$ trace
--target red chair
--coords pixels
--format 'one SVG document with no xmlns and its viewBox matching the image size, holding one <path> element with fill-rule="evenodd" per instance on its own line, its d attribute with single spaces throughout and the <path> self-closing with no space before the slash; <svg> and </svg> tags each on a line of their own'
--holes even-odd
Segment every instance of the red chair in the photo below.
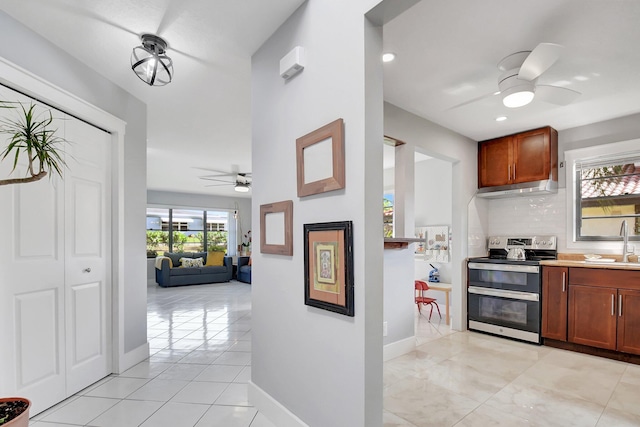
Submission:
<svg viewBox="0 0 640 427">
<path fill-rule="evenodd" d="M 440 316 L 441 319 L 442 317 L 440 310 L 435 298 L 425 296 L 425 292 L 430 288 L 426 282 L 418 280 L 415 280 L 415 303 L 417 304 L 420 315 L 421 313 L 421 305 L 429 305 L 431 308 L 429 318 L 430 321 L 433 311 L 433 306 L 435 305 Z"/>
</svg>

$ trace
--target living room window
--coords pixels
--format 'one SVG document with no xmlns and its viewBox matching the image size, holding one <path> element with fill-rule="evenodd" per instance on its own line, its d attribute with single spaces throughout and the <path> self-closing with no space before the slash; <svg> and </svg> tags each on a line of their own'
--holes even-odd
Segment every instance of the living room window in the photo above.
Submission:
<svg viewBox="0 0 640 427">
<path fill-rule="evenodd" d="M 225 211 L 202 210 L 178 208 L 150 208 L 147 211 L 147 257 L 154 257 L 169 252 L 188 252 L 219 251 L 228 253 L 229 212 Z"/>
<path fill-rule="evenodd" d="M 629 240 L 640 241 L 640 152 L 619 151 L 615 148 L 624 148 L 611 143 L 602 151 L 595 147 L 590 147 L 581 157 L 569 155 L 574 176 L 573 181 L 575 233 L 575 241 L 619 241 L 622 222 L 626 220 L 629 232 Z"/>
</svg>

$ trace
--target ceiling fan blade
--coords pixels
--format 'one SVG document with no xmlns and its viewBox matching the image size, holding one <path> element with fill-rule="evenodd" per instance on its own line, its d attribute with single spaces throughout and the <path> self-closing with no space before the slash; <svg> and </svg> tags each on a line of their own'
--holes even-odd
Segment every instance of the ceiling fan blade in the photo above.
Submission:
<svg viewBox="0 0 640 427">
<path fill-rule="evenodd" d="M 491 92 L 493 93 L 485 94 L 480 96 L 455 105 L 446 109 L 445 111 L 447 111 L 462 107 L 476 102 L 486 98 L 489 98 L 497 94 L 495 93 L 497 92 Z"/>
<path fill-rule="evenodd" d="M 205 185 L 205 187 L 209 187 L 222 186 L 234 186 L 237 184 L 233 183 L 226 183 L 224 184 L 213 184 Z"/>
<path fill-rule="evenodd" d="M 206 175 L 209 176 L 234 176 L 238 174 L 235 172 L 231 172 L 231 173 L 214 169 L 210 168 L 198 167 L 192 167 L 192 168 L 206 171 L 210 172 L 214 172 L 217 174 L 213 175 Z"/>
<path fill-rule="evenodd" d="M 582 93 L 566 88 L 557 86 L 537 85 L 536 88 L 535 97 L 540 99 L 540 100 L 558 105 L 567 105 L 579 97 Z"/>
<path fill-rule="evenodd" d="M 215 178 L 211 176 L 199 176 L 198 178 L 205 180 L 222 182 L 225 183 L 230 184 L 234 184 L 234 181 L 219 179 Z"/>
<path fill-rule="evenodd" d="M 563 49 L 562 45 L 551 43 L 540 43 L 527 57 L 520 68 L 518 75 L 519 79 L 531 81 L 537 78 L 555 63 L 558 59 Z"/>
</svg>

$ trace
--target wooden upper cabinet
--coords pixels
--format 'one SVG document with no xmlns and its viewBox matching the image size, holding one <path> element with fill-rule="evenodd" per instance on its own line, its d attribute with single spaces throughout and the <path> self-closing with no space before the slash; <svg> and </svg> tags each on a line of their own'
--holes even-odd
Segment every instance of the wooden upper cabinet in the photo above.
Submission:
<svg viewBox="0 0 640 427">
<path fill-rule="evenodd" d="M 543 269 L 542 294 L 542 337 L 563 341 L 567 341 L 567 324 L 568 302 L 568 268 L 564 267 L 548 267 L 546 265 Z"/>
<path fill-rule="evenodd" d="M 545 128 L 517 134 L 513 139 L 513 169 L 512 174 L 514 183 L 527 182 L 543 180 L 549 178 L 551 166 L 550 161 L 550 141 L 549 128 Z"/>
<path fill-rule="evenodd" d="M 509 183 L 510 177 L 510 166 L 512 155 L 511 150 L 512 148 L 511 137 L 505 137 L 483 142 L 479 144 L 478 160 L 479 182 L 480 187 L 505 185 Z"/>
<path fill-rule="evenodd" d="M 478 151 L 478 184 L 479 188 L 505 185 L 544 180 L 551 178 L 557 181 L 557 131 L 550 127 L 546 127 L 490 140 L 479 142 Z"/>
</svg>

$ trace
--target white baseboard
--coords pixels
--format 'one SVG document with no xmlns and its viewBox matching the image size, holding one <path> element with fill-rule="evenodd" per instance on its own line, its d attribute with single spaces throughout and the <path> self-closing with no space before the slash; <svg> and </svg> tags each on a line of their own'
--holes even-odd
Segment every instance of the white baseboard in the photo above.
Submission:
<svg viewBox="0 0 640 427">
<path fill-rule="evenodd" d="M 248 396 L 250 404 L 253 406 L 266 417 L 275 425 L 279 427 L 310 427 L 301 420 L 274 398 L 252 382 L 249 380 L 248 387 Z"/>
<path fill-rule="evenodd" d="M 403 355 L 412 351 L 416 349 L 416 340 L 414 336 L 404 339 L 385 345 L 383 349 L 383 361 L 387 361 Z"/>
<path fill-rule="evenodd" d="M 115 373 L 121 373 L 143 361 L 149 357 L 149 346 L 148 341 L 144 344 L 131 351 L 124 354 L 120 356 L 119 361 L 118 371 Z"/>
</svg>

